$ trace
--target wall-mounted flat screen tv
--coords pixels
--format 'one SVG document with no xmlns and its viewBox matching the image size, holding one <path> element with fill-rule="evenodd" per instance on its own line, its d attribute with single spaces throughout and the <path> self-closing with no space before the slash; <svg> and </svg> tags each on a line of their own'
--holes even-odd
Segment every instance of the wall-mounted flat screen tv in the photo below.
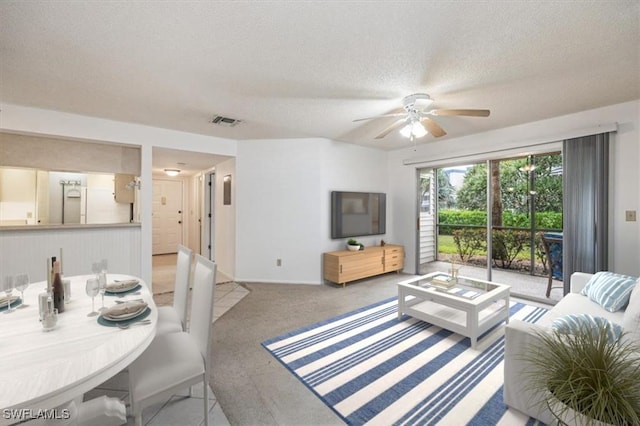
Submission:
<svg viewBox="0 0 640 426">
<path fill-rule="evenodd" d="M 331 238 L 335 239 L 362 236 L 384 234 L 386 231 L 386 194 L 381 193 L 353 192 L 331 191 Z"/>
</svg>

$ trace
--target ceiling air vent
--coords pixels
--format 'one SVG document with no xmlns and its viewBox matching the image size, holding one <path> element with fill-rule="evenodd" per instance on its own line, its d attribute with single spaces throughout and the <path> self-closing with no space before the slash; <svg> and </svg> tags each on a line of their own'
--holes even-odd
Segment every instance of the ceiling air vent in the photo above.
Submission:
<svg viewBox="0 0 640 426">
<path fill-rule="evenodd" d="M 218 115 L 215 115 L 211 121 L 211 123 L 221 126 L 228 127 L 233 127 L 243 122 L 240 120 L 235 119 Z"/>
</svg>

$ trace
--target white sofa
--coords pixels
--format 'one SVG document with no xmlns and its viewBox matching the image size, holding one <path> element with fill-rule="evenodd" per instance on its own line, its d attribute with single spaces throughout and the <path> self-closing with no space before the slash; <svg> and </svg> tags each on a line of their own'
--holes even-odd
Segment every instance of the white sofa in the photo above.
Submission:
<svg viewBox="0 0 640 426">
<path fill-rule="evenodd" d="M 640 342 L 640 285 L 636 284 L 626 309 L 614 312 L 610 312 L 580 293 L 592 276 L 591 274 L 577 272 L 572 274 L 570 282 L 570 292 L 559 302 L 534 324 L 516 320 L 511 321 L 505 328 L 504 387 L 504 401 L 506 405 L 524 413 L 547 424 L 552 424 L 553 417 L 545 405 L 540 403 L 527 389 L 524 375 L 525 363 L 521 358 L 523 351 L 531 345 L 535 345 L 538 338 L 536 332 L 550 327 L 554 320 L 568 314 L 586 314 L 606 318 L 622 326 L 627 338 L 633 339 L 636 343 Z"/>
</svg>

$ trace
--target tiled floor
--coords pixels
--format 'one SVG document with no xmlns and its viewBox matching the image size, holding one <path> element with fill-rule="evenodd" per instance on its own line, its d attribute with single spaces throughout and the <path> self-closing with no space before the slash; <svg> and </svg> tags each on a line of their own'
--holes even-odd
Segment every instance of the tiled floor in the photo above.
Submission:
<svg viewBox="0 0 640 426">
<path fill-rule="evenodd" d="M 192 397 L 188 397 L 188 390 L 174 395 L 165 401 L 149 407 L 143 411 L 143 424 L 151 426 L 173 426 L 177 425 L 186 426 L 192 425 L 197 426 L 204 424 L 202 385 L 194 386 Z M 214 312 L 213 323 L 250 292 L 239 284 L 230 281 L 221 274 L 218 274 L 215 292 Z M 173 280 L 171 261 L 170 255 L 159 259 L 154 258 L 154 276 L 153 281 L 154 293 L 158 294 L 157 298 L 163 304 L 171 304 L 171 295 L 167 293 L 168 282 Z M 127 404 L 128 398 L 128 374 L 126 370 L 84 395 L 85 401 L 102 395 L 119 398 Z M 209 407 L 210 424 L 221 425 L 230 425 L 213 392 L 209 391 Z M 129 416 L 127 425 L 134 425 L 134 419 Z M 172 264 L 175 266 L 175 256 Z"/>
<path fill-rule="evenodd" d="M 218 284 L 215 291 L 214 316 L 214 321 L 225 313 L 249 293 L 249 290 L 234 282 L 228 282 L 223 284 Z"/>
<path fill-rule="evenodd" d="M 502 270 L 495 268 L 492 273 L 492 281 L 510 285 L 512 297 L 519 297 L 528 300 L 553 305 L 559 301 L 563 296 L 562 282 L 554 280 L 549 299 L 545 295 L 549 278 Z M 439 271 L 443 272 L 449 270 L 450 266 L 448 262 L 436 261 L 420 265 L 420 272 L 423 274 Z M 467 265 L 463 265 L 460 271 L 460 275 L 471 278 L 482 279 L 486 279 L 486 269 Z"/>
</svg>

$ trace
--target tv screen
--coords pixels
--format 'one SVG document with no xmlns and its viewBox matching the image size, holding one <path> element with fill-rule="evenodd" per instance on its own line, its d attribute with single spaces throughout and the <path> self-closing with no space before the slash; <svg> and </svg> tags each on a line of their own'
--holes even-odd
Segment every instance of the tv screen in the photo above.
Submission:
<svg viewBox="0 0 640 426">
<path fill-rule="evenodd" d="M 331 196 L 331 238 L 335 239 L 362 236 L 384 234 L 386 231 L 386 194 L 382 193 L 350 192 L 336 191 L 332 191 Z"/>
</svg>

